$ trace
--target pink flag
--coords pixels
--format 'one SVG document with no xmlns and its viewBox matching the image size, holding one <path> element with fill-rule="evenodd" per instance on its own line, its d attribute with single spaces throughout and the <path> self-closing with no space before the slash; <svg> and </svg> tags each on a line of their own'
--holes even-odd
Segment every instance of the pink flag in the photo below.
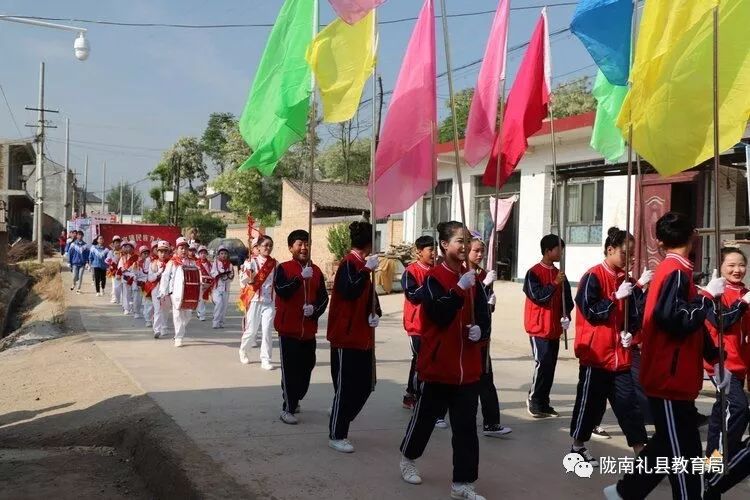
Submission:
<svg viewBox="0 0 750 500">
<path fill-rule="evenodd" d="M 498 5 L 487 44 L 482 65 L 480 70 L 471 105 L 465 137 L 464 159 L 469 166 L 476 166 L 490 154 L 495 134 L 497 115 L 499 88 L 499 82 L 505 79 L 509 9 L 509 0 L 500 0 Z"/>
<path fill-rule="evenodd" d="M 356 23 L 367 15 L 372 10 L 386 1 L 384 0 L 329 0 L 331 5 L 341 19 L 351 25 Z"/>
<path fill-rule="evenodd" d="M 433 0 L 425 0 L 407 48 L 384 123 L 376 155 L 375 178 L 374 184 L 376 208 L 375 215 L 379 218 L 406 210 L 432 187 L 435 164 L 435 144 L 437 117 L 436 65 L 434 13 Z"/>
</svg>

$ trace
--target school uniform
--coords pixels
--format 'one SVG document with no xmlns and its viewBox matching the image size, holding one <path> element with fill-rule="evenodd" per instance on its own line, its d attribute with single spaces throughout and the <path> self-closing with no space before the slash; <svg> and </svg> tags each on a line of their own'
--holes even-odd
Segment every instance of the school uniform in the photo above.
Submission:
<svg viewBox="0 0 750 500">
<path fill-rule="evenodd" d="M 132 294 L 133 304 L 132 309 L 136 320 L 144 317 L 143 302 L 143 290 L 147 275 L 144 269 L 148 269 L 149 262 L 148 258 L 142 260 L 139 257 L 134 268 L 134 276 L 132 288 Z"/>
<path fill-rule="evenodd" d="M 406 391 L 408 395 L 416 396 L 418 385 L 416 377 L 416 365 L 421 343 L 422 320 L 421 311 L 422 296 L 425 290 L 424 283 L 431 267 L 417 261 L 407 266 L 402 275 L 401 282 L 404 293 L 403 324 L 409 340 L 412 355 Z"/>
<path fill-rule="evenodd" d="M 631 348 L 622 346 L 620 333 L 624 330 L 625 306 L 628 302 L 628 332 L 633 333 L 639 330 L 643 312 L 645 294 L 640 287 L 634 286 L 632 295 L 620 301 L 614 296 L 621 284 L 627 280 L 634 284 L 623 270 L 611 267 L 605 261 L 589 269 L 581 278 L 575 300 L 577 308 L 576 323 L 575 354 L 579 361 L 579 378 L 570 429 L 570 434 L 573 439 L 585 442 L 590 439 L 593 429 L 600 424 L 608 400 L 630 447 L 646 443 L 647 436 L 642 413 L 639 407 L 631 373 Z"/>
<path fill-rule="evenodd" d="M 711 300 L 699 294 L 692 280 L 693 264 L 683 257 L 673 253 L 667 253 L 666 257 L 657 267 L 647 296 L 643 322 L 640 382 L 650 402 L 656 430 L 639 456 L 654 465 L 659 457 L 666 457 L 670 462 L 677 457 L 689 460 L 703 456 L 700 434 L 697 425 L 697 411 L 694 403 L 703 385 L 703 357 L 711 364 L 718 362 L 718 351 L 704 327 L 707 312 L 712 306 Z M 625 499 L 646 497 L 663 478 L 665 474 L 641 471 L 625 475 L 617 484 L 617 492 Z M 669 473 L 674 498 L 702 498 L 701 476 L 688 467 L 687 472 Z"/>
<path fill-rule="evenodd" d="M 454 271 L 443 262 L 432 269 L 425 282 L 426 289 L 422 303 L 423 319 L 422 343 L 417 368 L 421 395 L 416 405 L 400 447 L 403 456 L 410 460 L 415 460 L 422 456 L 432 433 L 436 420 L 448 411 L 453 435 L 453 483 L 474 483 L 478 477 L 479 448 L 476 424 L 480 380 L 483 372 L 482 343 L 489 338 L 489 312 L 485 296 L 474 288 L 466 292 L 457 286 L 461 273 Z M 471 303 L 474 307 L 474 323 L 481 328 L 482 336 L 479 342 L 469 341 L 467 326 L 472 324 Z"/>
<path fill-rule="evenodd" d="M 244 263 L 241 269 L 240 281 L 242 286 L 252 286 L 252 298 L 247 306 L 243 322 L 243 333 L 239 350 L 247 354 L 250 346 L 258 346 L 257 334 L 261 331 L 260 354 L 261 362 L 266 364 L 271 363 L 273 347 L 273 328 L 275 312 L 275 301 L 274 284 L 277 266 L 277 261 L 271 257 L 265 258 L 260 255 L 249 259 Z M 253 277 L 252 283 L 248 279 L 248 271 Z"/>
<path fill-rule="evenodd" d="M 560 321 L 563 316 L 569 318 L 574 306 L 569 281 L 565 280 L 562 287 L 554 283 L 559 271 L 556 267 L 539 262 L 529 270 L 525 276 L 523 290 L 526 296 L 524 310 L 524 326 L 529 337 L 535 364 L 527 403 L 530 409 L 542 411 L 550 407 L 550 392 L 553 384 L 559 350 L 559 340 L 563 332 Z M 565 293 L 565 312 L 562 306 L 562 293 Z"/>
<path fill-rule="evenodd" d="M 214 303 L 213 320 L 213 328 L 223 328 L 228 305 L 231 283 L 234 278 L 234 272 L 232 264 L 229 260 L 224 261 L 218 258 L 212 263 L 211 275 L 214 279 L 214 285 L 212 291 L 212 299 Z"/>
<path fill-rule="evenodd" d="M 302 264 L 294 259 L 277 265 L 274 283 L 275 297 L 275 308 L 274 327 L 279 334 L 283 401 L 282 410 L 293 414 L 297 412 L 299 403 L 307 393 L 312 372 L 316 363 L 316 335 L 318 328 L 318 321 L 328 305 L 328 296 L 324 277 L 318 266 L 311 264 L 313 275 L 308 281 L 302 278 Z M 304 317 L 303 307 L 306 304 L 314 306 L 312 316 Z"/>
<path fill-rule="evenodd" d="M 121 304 L 121 292 L 122 276 L 118 266 L 121 255 L 121 251 L 117 251 L 111 248 L 105 262 L 108 264 L 108 275 L 112 281 L 111 304 Z"/>
<path fill-rule="evenodd" d="M 197 305 L 196 312 L 200 321 L 205 321 L 206 303 L 209 299 L 211 292 L 213 283 L 210 285 L 204 284 L 204 280 L 211 277 L 211 273 L 212 263 L 206 258 L 199 258 L 195 261 L 200 271 L 201 283 L 201 287 L 198 306 Z"/>
<path fill-rule="evenodd" d="M 138 257 L 132 254 L 128 256 L 122 256 L 118 263 L 118 272 L 121 277 L 120 293 L 121 295 L 123 310 L 124 314 L 133 314 L 133 302 L 134 298 L 133 293 L 133 288 L 135 280 L 135 273 L 137 269 L 137 263 Z"/>
<path fill-rule="evenodd" d="M 93 271 L 93 275 L 95 286 L 95 290 L 97 293 L 104 292 L 106 284 L 106 273 L 108 266 L 106 260 L 109 254 L 109 248 L 102 246 L 96 245 L 91 247 L 89 254 L 89 263 Z"/>
<path fill-rule="evenodd" d="M 136 299 L 136 310 L 144 319 L 147 327 L 151 327 L 153 307 L 150 294 L 150 293 L 147 294 L 145 285 L 148 280 L 148 275 L 151 264 L 151 257 L 147 257 L 144 259 L 139 261 L 139 267 L 136 276 L 137 288 L 135 292 Z"/>
<path fill-rule="evenodd" d="M 162 336 L 166 336 L 168 333 L 167 319 L 169 314 L 171 303 L 171 299 L 168 294 L 162 294 L 160 287 L 162 276 L 166 269 L 169 260 L 164 260 L 158 259 L 153 261 L 149 269 L 148 278 L 149 285 L 146 286 L 150 289 L 153 308 L 153 330 L 155 337 Z"/>
<path fill-rule="evenodd" d="M 77 290 L 80 291 L 83 280 L 83 275 L 85 267 L 89 260 L 89 246 L 84 242 L 80 240 L 74 240 L 67 247 L 66 251 L 73 276 L 73 287 L 77 286 Z"/>
<path fill-rule="evenodd" d="M 192 315 L 192 310 L 186 309 L 180 309 L 180 305 L 172 294 L 174 290 L 174 280 L 177 268 L 181 266 L 195 266 L 195 262 L 187 257 L 181 258 L 175 255 L 167 263 L 160 282 L 160 295 L 170 297 L 172 310 L 172 316 L 174 327 L 174 340 L 180 340 L 183 338 Z"/>
<path fill-rule="evenodd" d="M 329 424 L 329 439 L 334 440 L 347 439 L 350 425 L 364 406 L 374 386 L 374 328 L 370 326 L 368 320 L 371 313 L 373 296 L 371 277 L 372 271 L 365 267 L 366 260 L 353 251 L 343 258 L 335 275 L 328 319 L 327 338 L 331 346 L 331 374 L 335 392 Z M 376 295 L 376 311 L 378 316 L 382 315 Z"/>
</svg>

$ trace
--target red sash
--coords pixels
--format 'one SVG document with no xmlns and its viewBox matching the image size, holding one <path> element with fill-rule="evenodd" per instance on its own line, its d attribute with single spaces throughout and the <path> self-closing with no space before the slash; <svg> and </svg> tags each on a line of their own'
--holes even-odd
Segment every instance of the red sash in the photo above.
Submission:
<svg viewBox="0 0 750 500">
<path fill-rule="evenodd" d="M 118 268 L 118 275 L 122 275 L 124 271 L 129 271 L 138 261 L 138 256 L 132 255 L 125 261 L 125 264 L 123 268 Z M 126 283 L 130 286 L 133 284 L 134 278 L 132 277 L 125 278 Z"/>
<path fill-rule="evenodd" d="M 151 298 L 153 290 L 159 286 L 161 277 L 160 275 L 159 278 L 153 282 L 147 280 L 144 285 L 144 293 L 146 297 Z M 157 268 L 161 270 L 165 269 L 167 261 L 163 261 L 159 260 L 155 262 L 157 264 Z"/>
<path fill-rule="evenodd" d="M 248 284 L 241 292 L 238 301 L 238 306 L 243 313 L 246 312 L 254 295 L 261 290 L 264 283 L 276 268 L 277 261 L 271 257 L 268 257 L 266 261 L 256 274 L 252 283 Z"/>
</svg>

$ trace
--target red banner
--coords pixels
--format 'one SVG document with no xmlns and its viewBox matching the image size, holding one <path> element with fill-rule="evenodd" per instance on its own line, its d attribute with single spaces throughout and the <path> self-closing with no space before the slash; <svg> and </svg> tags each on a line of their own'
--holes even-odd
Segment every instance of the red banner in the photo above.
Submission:
<svg viewBox="0 0 750 500">
<path fill-rule="evenodd" d="M 104 237 L 105 245 L 110 245 L 113 236 L 118 235 L 125 241 L 135 241 L 136 246 L 136 250 L 142 245 L 150 246 L 152 240 L 164 240 L 168 242 L 170 246 L 174 246 L 176 239 L 181 236 L 180 228 L 176 226 L 168 226 L 145 224 L 99 224 L 100 234 Z"/>
</svg>

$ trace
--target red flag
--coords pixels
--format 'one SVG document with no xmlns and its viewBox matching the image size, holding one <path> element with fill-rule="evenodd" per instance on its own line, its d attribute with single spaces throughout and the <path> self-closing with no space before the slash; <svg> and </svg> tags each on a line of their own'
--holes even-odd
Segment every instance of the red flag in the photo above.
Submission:
<svg viewBox="0 0 750 500">
<path fill-rule="evenodd" d="M 548 106 L 551 92 L 548 29 L 546 9 L 542 9 L 542 14 L 537 24 L 509 95 L 502 128 L 496 134 L 490 158 L 483 176 L 483 184 L 490 186 L 495 186 L 498 157 L 500 154 L 499 182 L 501 186 L 506 182 L 524 155 L 528 146 L 528 138 L 541 129 L 543 121 L 548 115 Z"/>
</svg>

